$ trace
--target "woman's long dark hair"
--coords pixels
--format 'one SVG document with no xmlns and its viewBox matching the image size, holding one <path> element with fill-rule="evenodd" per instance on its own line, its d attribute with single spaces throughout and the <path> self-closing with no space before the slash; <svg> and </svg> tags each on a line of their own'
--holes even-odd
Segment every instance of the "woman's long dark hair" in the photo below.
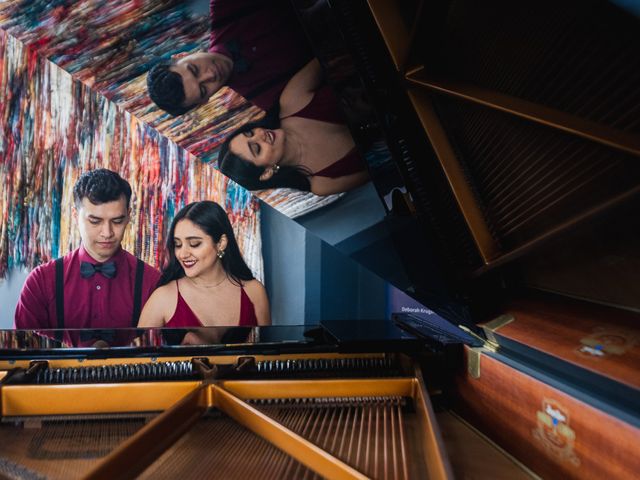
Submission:
<svg viewBox="0 0 640 480">
<path fill-rule="evenodd" d="M 280 127 L 279 108 L 272 109 L 260 120 L 243 125 L 233 132 L 225 141 L 221 147 L 218 156 L 218 167 L 221 172 L 248 190 L 258 190 L 274 188 L 291 188 L 304 191 L 311 191 L 309 177 L 311 173 L 299 167 L 291 166 L 281 166 L 276 174 L 266 180 L 260 180 L 260 176 L 264 173 L 265 168 L 257 166 L 230 151 L 229 146 L 232 139 L 241 134 L 255 128 L 275 129 Z"/>
<path fill-rule="evenodd" d="M 241 287 L 241 281 L 248 281 L 254 278 L 251 271 L 243 259 L 236 241 L 232 227 L 226 213 L 222 207 L 213 201 L 201 201 L 188 204 L 177 213 L 171 224 L 166 244 L 168 258 L 157 286 L 161 286 L 185 276 L 184 270 L 175 255 L 175 245 L 174 238 L 175 228 L 178 222 L 187 218 L 199 227 L 218 244 L 223 233 L 228 238 L 224 256 L 220 260 L 224 270 L 231 281 Z"/>
</svg>

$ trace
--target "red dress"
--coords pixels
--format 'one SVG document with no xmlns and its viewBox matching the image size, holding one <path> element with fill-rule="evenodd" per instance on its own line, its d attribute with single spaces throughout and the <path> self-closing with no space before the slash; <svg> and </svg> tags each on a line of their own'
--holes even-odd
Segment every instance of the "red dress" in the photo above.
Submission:
<svg viewBox="0 0 640 480">
<path fill-rule="evenodd" d="M 297 117 L 321 121 L 329 123 L 340 124 L 346 125 L 346 121 L 343 116 L 338 106 L 338 101 L 330 87 L 325 84 L 315 91 L 312 100 L 302 109 L 286 118 Z M 366 169 L 364 161 L 354 146 L 348 153 L 329 166 L 321 170 L 314 173 L 314 176 L 319 176 L 331 178 L 337 178 L 348 175 L 357 173 Z"/>
<path fill-rule="evenodd" d="M 176 308 L 174 313 L 170 320 L 166 323 L 165 327 L 176 328 L 183 328 L 202 327 L 204 326 L 181 295 L 178 286 L 178 282 L 176 279 L 176 286 L 178 290 L 178 299 Z M 241 297 L 239 326 L 257 326 L 257 319 L 254 306 L 250 299 L 241 286 Z"/>
</svg>

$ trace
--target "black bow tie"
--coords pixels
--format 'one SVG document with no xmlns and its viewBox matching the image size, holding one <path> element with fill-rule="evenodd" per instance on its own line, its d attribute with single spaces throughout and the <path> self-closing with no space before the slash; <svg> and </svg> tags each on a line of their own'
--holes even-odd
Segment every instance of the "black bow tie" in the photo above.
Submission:
<svg viewBox="0 0 640 480">
<path fill-rule="evenodd" d="M 80 273 L 83 278 L 90 278 L 97 272 L 101 273 L 104 277 L 109 278 L 113 278 L 116 273 L 116 267 L 115 262 L 109 262 L 99 265 L 95 265 L 88 262 L 82 261 L 80 268 Z"/>
</svg>

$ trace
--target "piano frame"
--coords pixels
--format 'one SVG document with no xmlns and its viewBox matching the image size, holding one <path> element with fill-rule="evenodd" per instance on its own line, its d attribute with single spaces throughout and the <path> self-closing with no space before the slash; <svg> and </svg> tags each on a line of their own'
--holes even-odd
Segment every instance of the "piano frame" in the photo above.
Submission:
<svg viewBox="0 0 640 480">
<path fill-rule="evenodd" d="M 218 409 L 236 422 L 267 441 L 322 477 L 352 479 L 368 477 L 342 460 L 266 415 L 245 400 L 252 399 L 368 399 L 380 397 L 411 398 L 420 437 L 417 441 L 397 446 L 398 453 L 405 459 L 404 468 L 400 461 L 396 467 L 404 470 L 398 478 L 415 478 L 407 473 L 406 457 L 424 464 L 420 467 L 429 478 L 440 479 L 452 478 L 451 469 L 420 367 L 404 355 L 390 354 L 401 361 L 405 375 L 392 378 L 269 379 L 200 380 L 78 384 L 0 384 L 1 417 L 3 422 L 24 422 L 38 426 L 40 419 L 88 418 L 154 412 L 162 412 L 96 464 L 82 479 L 135 478 L 164 453 L 212 408 Z M 108 365 L 147 364 L 189 360 L 190 356 L 161 358 L 49 359 L 47 368 L 72 368 Z M 260 355 L 252 358 L 256 361 L 363 359 L 383 358 L 381 353 L 359 354 L 320 353 L 316 354 Z M 224 355 L 199 357 L 197 361 L 217 365 L 231 365 L 246 360 L 247 356 Z M 29 360 L 7 361 L 0 361 L 0 381 L 9 367 L 29 368 Z"/>
</svg>

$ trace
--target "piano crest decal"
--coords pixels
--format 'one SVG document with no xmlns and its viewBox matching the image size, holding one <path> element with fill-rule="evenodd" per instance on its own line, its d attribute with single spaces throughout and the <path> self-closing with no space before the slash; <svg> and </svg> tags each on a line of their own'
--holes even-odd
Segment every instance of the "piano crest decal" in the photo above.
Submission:
<svg viewBox="0 0 640 480">
<path fill-rule="evenodd" d="M 574 430 L 570 429 L 568 411 L 557 401 L 550 399 L 543 399 L 542 408 L 536 412 L 537 418 L 537 428 L 532 431 L 534 438 L 544 446 L 545 450 L 555 457 L 564 462 L 568 462 L 576 467 L 580 466 L 580 460 L 573 451 L 576 436 Z"/>
<path fill-rule="evenodd" d="M 623 355 L 637 344 L 637 339 L 633 333 L 619 329 L 614 329 L 603 327 L 596 327 L 591 334 L 579 340 L 582 346 L 576 350 L 581 354 L 592 357 L 601 358 L 610 355 Z"/>
</svg>

